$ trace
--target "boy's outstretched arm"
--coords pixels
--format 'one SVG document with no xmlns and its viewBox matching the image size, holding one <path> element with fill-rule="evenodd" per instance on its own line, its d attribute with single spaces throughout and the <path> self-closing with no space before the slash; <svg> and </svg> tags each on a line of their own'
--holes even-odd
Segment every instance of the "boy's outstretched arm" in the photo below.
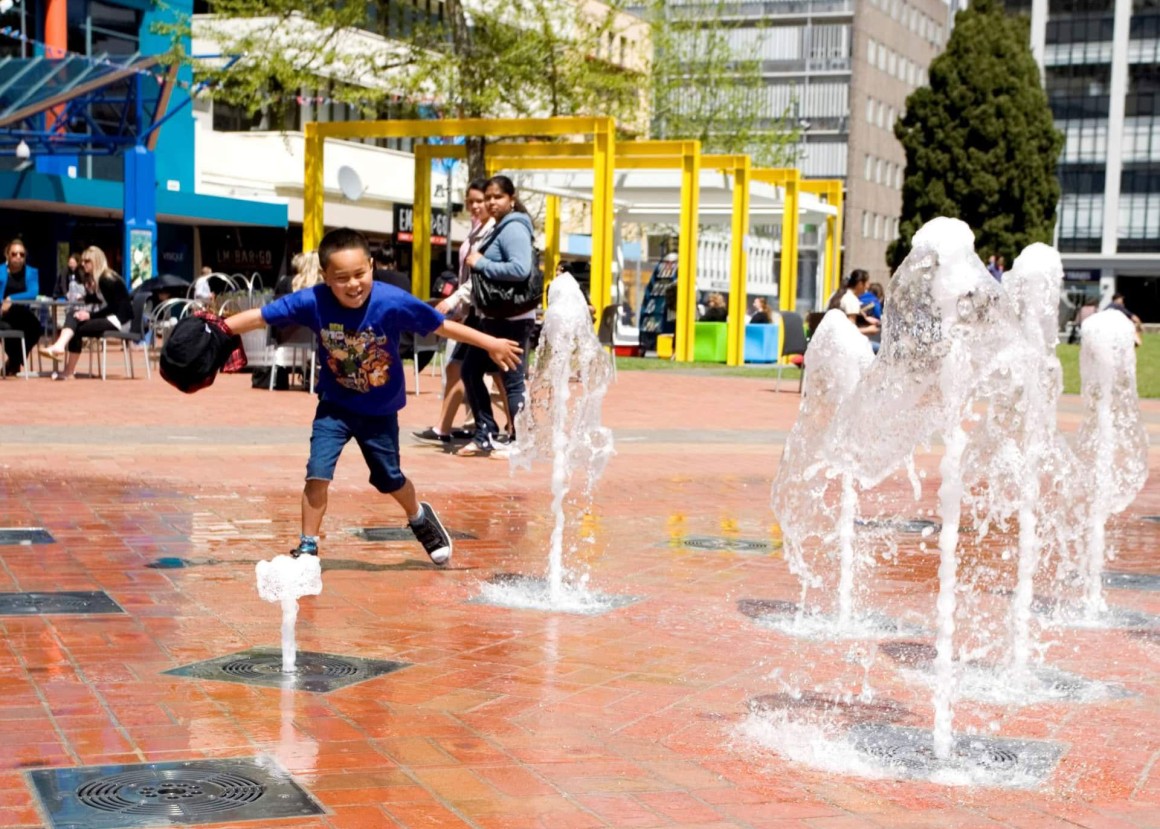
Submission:
<svg viewBox="0 0 1160 829">
<path fill-rule="evenodd" d="M 478 347 L 486 351 L 494 362 L 505 370 L 511 370 L 519 365 L 522 350 L 515 341 L 497 338 L 454 321 L 446 320 L 435 333 L 466 344 Z"/>
<path fill-rule="evenodd" d="M 232 315 L 225 320 L 226 324 L 233 333 L 239 335 L 247 332 L 261 329 L 267 325 L 261 314 L 261 309 L 252 309 Z"/>
</svg>

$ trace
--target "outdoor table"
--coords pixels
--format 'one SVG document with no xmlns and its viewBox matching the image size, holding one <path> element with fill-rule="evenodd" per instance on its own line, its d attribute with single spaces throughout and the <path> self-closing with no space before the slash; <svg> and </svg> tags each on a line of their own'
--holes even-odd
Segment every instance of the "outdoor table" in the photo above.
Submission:
<svg viewBox="0 0 1160 829">
<path fill-rule="evenodd" d="M 72 311 L 91 307 L 91 303 L 61 299 L 38 298 L 34 300 L 13 300 L 13 305 L 22 305 L 32 310 L 36 314 L 44 329 L 44 333 L 41 340 L 42 344 L 54 342 L 68 315 Z M 30 353 L 20 376 L 39 376 L 38 372 L 32 372 L 30 365 L 34 354 Z"/>
</svg>

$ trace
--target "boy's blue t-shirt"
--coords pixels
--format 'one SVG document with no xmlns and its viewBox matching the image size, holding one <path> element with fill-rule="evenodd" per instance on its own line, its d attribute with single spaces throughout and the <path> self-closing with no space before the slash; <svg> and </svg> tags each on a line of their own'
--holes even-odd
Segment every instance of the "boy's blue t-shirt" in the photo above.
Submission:
<svg viewBox="0 0 1160 829">
<path fill-rule="evenodd" d="M 348 309 L 339 304 L 329 287 L 323 284 L 301 290 L 280 298 L 262 308 L 262 318 L 267 324 L 278 326 L 297 323 L 318 334 L 318 357 L 322 367 L 318 390 L 321 399 L 360 414 L 383 415 L 396 412 L 406 405 L 405 373 L 398 354 L 400 333 L 410 331 L 426 336 L 442 326 L 445 317 L 432 307 L 396 287 L 376 282 L 372 286 L 368 301 L 360 308 Z"/>
</svg>

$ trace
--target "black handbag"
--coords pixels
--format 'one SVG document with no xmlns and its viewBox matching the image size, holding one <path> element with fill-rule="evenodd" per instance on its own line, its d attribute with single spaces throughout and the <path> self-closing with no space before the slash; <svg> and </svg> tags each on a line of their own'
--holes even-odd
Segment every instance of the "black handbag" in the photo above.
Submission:
<svg viewBox="0 0 1160 829">
<path fill-rule="evenodd" d="M 472 304 L 481 313 L 491 318 L 506 319 L 523 314 L 540 306 L 543 300 L 543 274 L 536 261 L 534 245 L 532 271 L 524 280 L 495 280 L 487 278 L 482 272 L 472 271 Z M 497 237 L 496 232 L 478 248 L 482 254 Z"/>
</svg>

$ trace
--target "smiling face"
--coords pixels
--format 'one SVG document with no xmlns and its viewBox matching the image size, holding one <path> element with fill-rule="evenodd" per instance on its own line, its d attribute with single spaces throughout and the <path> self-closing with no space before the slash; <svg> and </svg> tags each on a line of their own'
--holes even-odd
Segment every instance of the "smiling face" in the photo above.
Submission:
<svg viewBox="0 0 1160 829">
<path fill-rule="evenodd" d="M 352 248 L 335 251 L 330 254 L 324 273 L 324 280 L 340 304 L 345 308 L 360 308 L 369 298 L 373 281 L 373 267 L 371 259 L 360 249 Z"/>
</svg>

